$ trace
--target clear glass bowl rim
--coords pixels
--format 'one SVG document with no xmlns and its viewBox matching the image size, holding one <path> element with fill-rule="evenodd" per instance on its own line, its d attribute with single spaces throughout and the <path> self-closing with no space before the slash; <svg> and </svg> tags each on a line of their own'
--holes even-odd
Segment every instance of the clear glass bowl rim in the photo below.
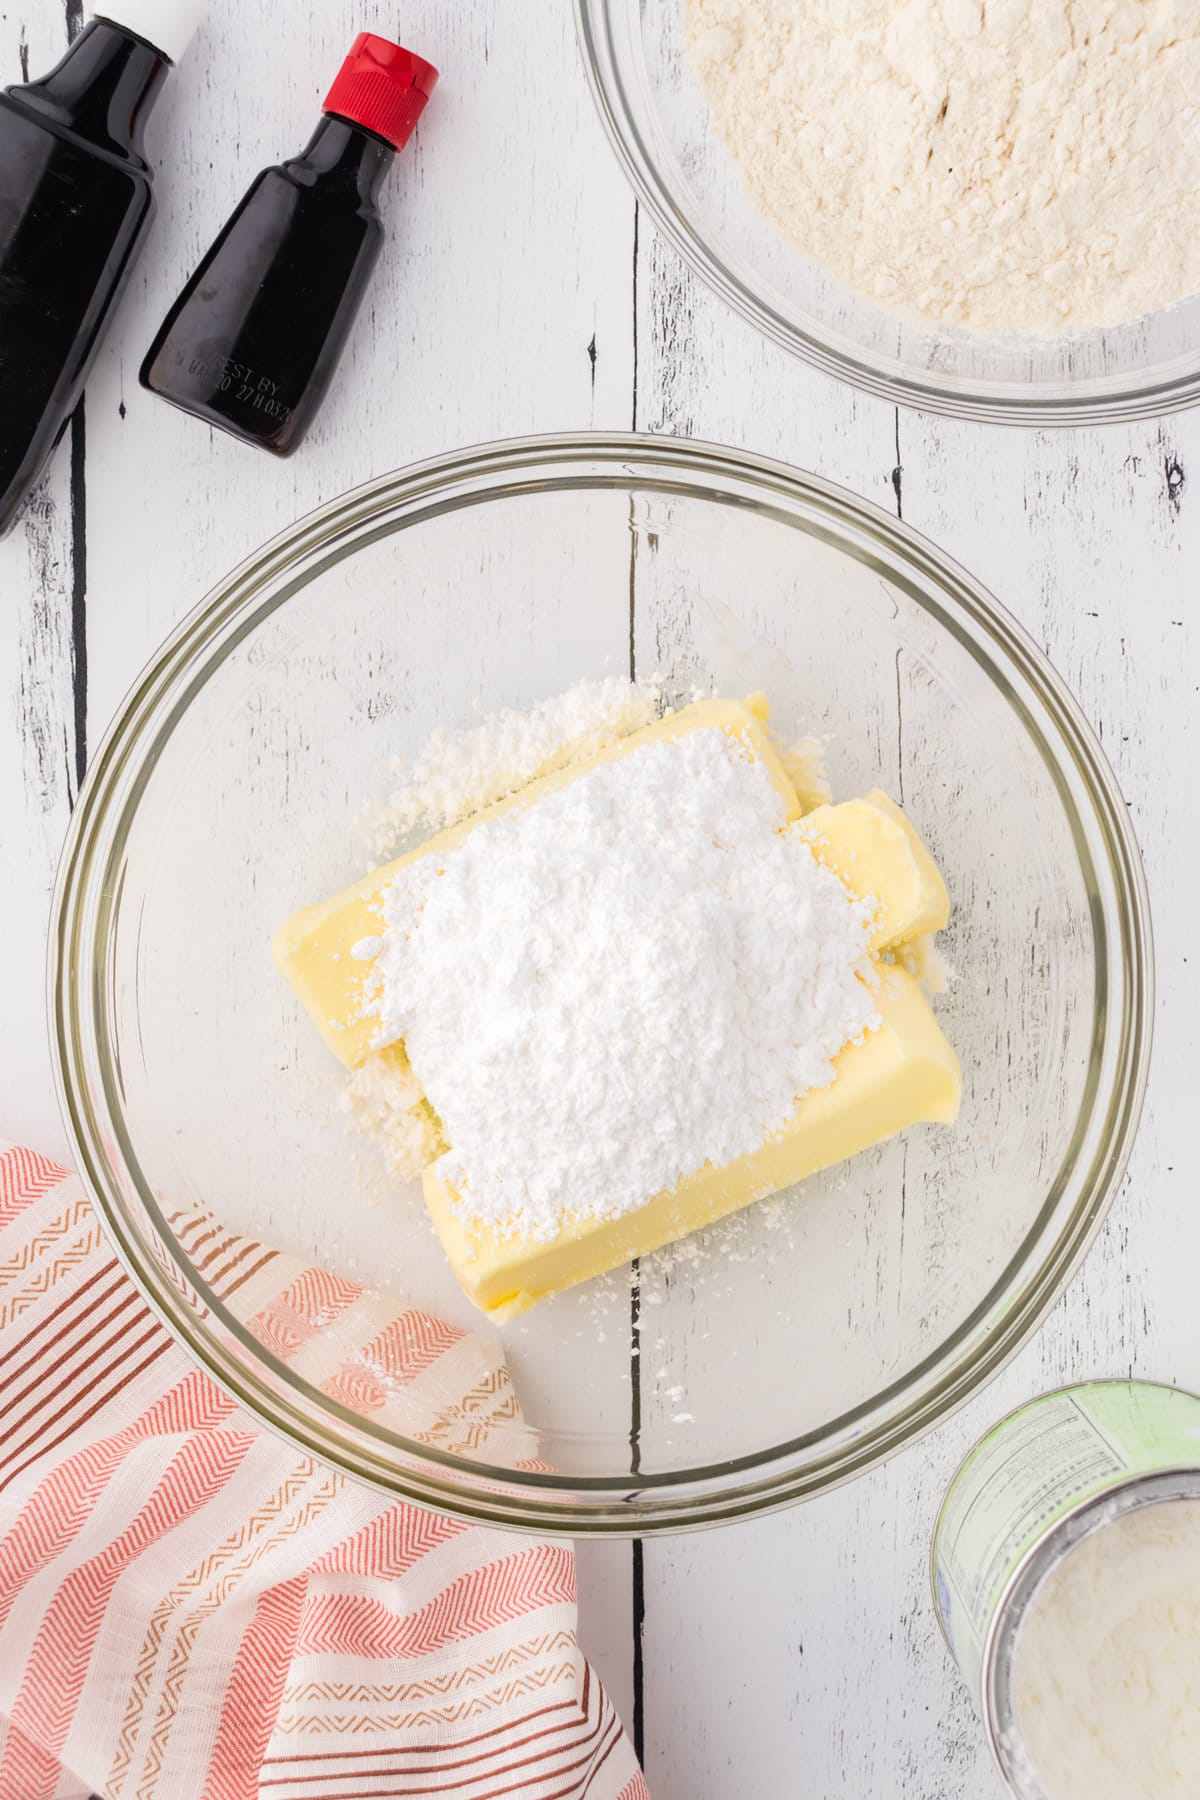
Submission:
<svg viewBox="0 0 1200 1800">
<path fill-rule="evenodd" d="M 749 288 L 679 211 L 639 126 L 613 52 L 609 22 L 614 7 L 634 8 L 639 0 L 574 0 L 577 36 L 587 77 L 601 122 L 628 181 L 660 231 L 690 268 L 739 316 L 771 340 L 833 378 L 892 403 L 948 417 L 984 423 L 1037 427 L 1116 424 L 1159 417 L 1194 406 L 1200 399 L 1200 350 L 1187 373 L 1159 381 L 1114 377 L 1108 386 L 1092 386 L 1075 394 L 1030 383 L 1003 390 L 972 393 L 918 374 L 898 376 L 873 362 L 869 354 L 853 357 L 822 338 L 819 329 L 805 331 Z"/>
<path fill-rule="evenodd" d="M 337 497 L 278 535 L 215 586 L 163 643 L 130 691 L 99 747 L 71 821 L 54 893 L 48 951 L 48 998 L 52 1055 L 60 1103 L 78 1168 L 120 1260 L 149 1304 L 195 1362 L 265 1426 L 348 1476 L 462 1519 L 564 1536 L 638 1536 L 715 1524 L 779 1508 L 844 1482 L 931 1429 L 1003 1367 L 1038 1324 L 1078 1266 L 1118 1189 L 1136 1134 L 1150 1062 L 1154 953 L 1141 859 L 1115 778 L 1079 707 L 1036 645 L 980 584 L 911 528 L 847 490 L 776 461 L 712 444 L 632 433 L 573 433 L 489 443 L 409 466 Z M 1100 1132 L 1086 1168 L 1078 1167 L 1079 1133 L 1033 1228 L 993 1286 L 955 1333 L 902 1378 L 823 1429 L 749 1457 L 674 1473 L 584 1478 L 537 1472 L 515 1478 L 400 1438 L 308 1388 L 258 1344 L 197 1278 L 169 1230 L 134 1157 L 120 1154 L 138 1203 L 128 1201 L 109 1147 L 127 1145 L 105 1036 L 108 927 L 116 897 L 110 875 L 155 762 L 194 694 L 234 646 L 349 547 L 488 498 L 596 487 L 647 487 L 737 504 L 786 523 L 824 519 L 839 546 L 852 529 L 869 561 L 939 620 L 987 669 L 1036 739 L 1073 816 L 1081 799 L 1102 847 L 1111 904 L 1091 881 L 1102 942 L 1111 933 L 1122 980 L 1118 1013 L 1099 959 L 1097 1003 L 1118 1046 L 1104 1093 L 1090 1082 Z M 144 1237 L 147 1230 L 250 1360 L 249 1365 L 196 1319 Z M 1037 712 L 1059 742 L 1052 755 Z"/>
</svg>

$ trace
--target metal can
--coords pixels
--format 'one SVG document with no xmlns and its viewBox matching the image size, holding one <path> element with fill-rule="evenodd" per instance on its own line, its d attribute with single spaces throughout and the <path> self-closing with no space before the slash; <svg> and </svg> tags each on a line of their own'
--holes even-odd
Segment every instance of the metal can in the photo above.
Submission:
<svg viewBox="0 0 1200 1800">
<path fill-rule="evenodd" d="M 1012 1668 L 1016 1637 L 1038 1586 L 1082 1537 L 1141 1506 L 1179 1499 L 1200 1499 L 1200 1397 L 1174 1388 L 1145 1382 L 1099 1381 L 1058 1390 L 1027 1403 L 1004 1418 L 968 1454 L 946 1491 L 934 1531 L 931 1566 L 934 1603 L 946 1640 L 979 1709 L 995 1761 L 1011 1792 L 1022 1800 L 1046 1800 L 1022 1744 L 1013 1702 Z"/>
</svg>

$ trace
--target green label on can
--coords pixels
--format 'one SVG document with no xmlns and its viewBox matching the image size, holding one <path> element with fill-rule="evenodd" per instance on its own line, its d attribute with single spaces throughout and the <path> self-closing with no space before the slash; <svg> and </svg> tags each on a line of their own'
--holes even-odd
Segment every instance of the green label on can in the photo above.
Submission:
<svg viewBox="0 0 1200 1800">
<path fill-rule="evenodd" d="M 1140 1475 L 1200 1466 L 1200 1398 L 1169 1387 L 1133 1382 L 1098 1382 L 1064 1390 L 1037 1399 L 1004 1419 L 973 1450 L 950 1485 L 935 1528 L 933 1558 L 935 1598 L 947 1638 L 974 1696 L 979 1699 L 984 1649 L 998 1603 L 1018 1566 L 1054 1523 L 1079 1505 Z"/>
</svg>

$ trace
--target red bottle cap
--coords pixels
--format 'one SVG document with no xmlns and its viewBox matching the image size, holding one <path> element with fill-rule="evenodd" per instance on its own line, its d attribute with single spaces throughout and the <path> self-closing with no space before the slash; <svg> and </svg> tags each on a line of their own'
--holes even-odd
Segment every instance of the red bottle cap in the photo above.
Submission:
<svg viewBox="0 0 1200 1800">
<path fill-rule="evenodd" d="M 357 37 L 323 103 L 323 111 L 349 120 L 385 139 L 398 150 L 407 143 L 438 79 L 438 71 L 430 64 L 404 48 L 380 36 L 363 32 Z"/>
</svg>

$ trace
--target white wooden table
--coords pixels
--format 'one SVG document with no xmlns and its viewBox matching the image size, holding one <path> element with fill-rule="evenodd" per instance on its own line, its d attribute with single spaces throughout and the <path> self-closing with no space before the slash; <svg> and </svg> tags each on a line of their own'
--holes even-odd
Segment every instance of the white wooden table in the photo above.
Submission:
<svg viewBox="0 0 1200 1800">
<path fill-rule="evenodd" d="M 1190 920 L 1200 878 L 1196 798 L 1200 650 L 1200 413 L 1129 428 L 1050 433 L 983 429 L 902 412 L 831 383 L 756 337 L 691 278 L 633 202 L 593 115 L 566 0 L 417 0 L 368 20 L 343 0 L 252 7 L 212 0 L 212 17 L 160 104 L 150 132 L 159 167 L 160 217 L 84 403 L 44 485 L 0 556 L 0 1132 L 65 1154 L 51 1083 L 43 1013 L 43 943 L 56 856 L 87 759 L 126 688 L 163 634 L 229 566 L 311 506 L 370 476 L 441 449 L 516 433 L 595 426 L 703 436 L 787 458 L 891 507 L 965 563 L 1015 611 L 1071 684 L 1107 746 L 1139 830 L 1155 905 L 1160 1002 L 1149 1104 L 1129 1176 L 1098 1245 L 1041 1333 L 998 1381 L 934 1436 L 844 1492 L 756 1524 L 671 1541 L 587 1548 L 582 1555 L 582 1636 L 642 1750 L 655 1800 L 986 1800 L 1000 1793 L 968 1705 L 942 1647 L 927 1595 L 926 1546 L 938 1499 L 958 1456 L 1009 1405 L 1065 1379 L 1128 1371 L 1200 1388 L 1194 1268 L 1200 1251 L 1194 1072 L 1200 1048 L 1200 952 L 1193 954 Z M 136 367 L 167 304 L 257 167 L 301 146 L 352 33 L 374 22 L 440 65 L 444 83 L 384 196 L 393 239 L 335 392 L 299 456 L 280 464 L 173 412 L 138 388 Z M 16 0 L 0 18 L 0 81 L 43 71 L 63 48 L 75 1 Z"/>
</svg>

